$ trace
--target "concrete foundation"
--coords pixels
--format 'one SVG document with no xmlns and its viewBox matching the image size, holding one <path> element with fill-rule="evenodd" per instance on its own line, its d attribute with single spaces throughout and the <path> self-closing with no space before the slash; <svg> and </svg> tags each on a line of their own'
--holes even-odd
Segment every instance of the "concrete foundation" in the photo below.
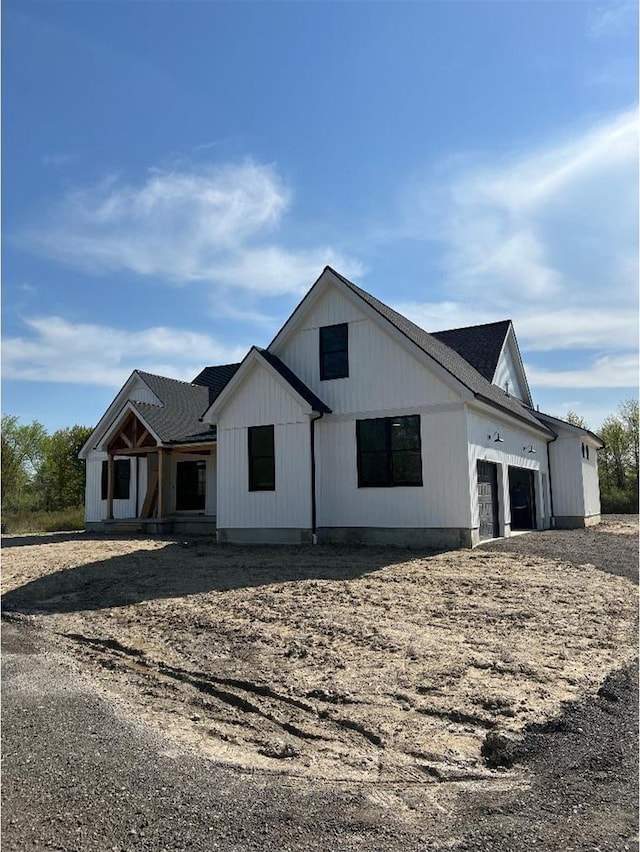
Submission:
<svg viewBox="0 0 640 852">
<path fill-rule="evenodd" d="M 472 530 L 461 528 L 393 528 L 361 527 L 320 527 L 318 531 L 318 542 L 332 544 L 388 546 L 436 549 L 450 549 L 469 548 L 473 546 Z"/>
<path fill-rule="evenodd" d="M 583 516 L 555 516 L 555 529 L 576 529 L 588 527 L 596 525 L 600 523 L 601 518 L 600 514 L 585 517 Z"/>
<path fill-rule="evenodd" d="M 176 516 L 162 519 L 143 519 L 137 518 L 117 519 L 85 522 L 85 528 L 88 532 L 154 535 L 201 535 L 216 536 L 216 518 L 211 516 Z"/>
<path fill-rule="evenodd" d="M 310 529 L 294 528 L 224 528 L 217 531 L 217 543 L 244 544 L 311 544 L 312 534 Z"/>
</svg>

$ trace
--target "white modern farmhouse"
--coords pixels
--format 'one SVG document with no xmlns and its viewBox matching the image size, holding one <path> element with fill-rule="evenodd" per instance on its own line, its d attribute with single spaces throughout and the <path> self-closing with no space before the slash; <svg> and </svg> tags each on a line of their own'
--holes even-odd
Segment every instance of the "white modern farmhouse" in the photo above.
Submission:
<svg viewBox="0 0 640 852">
<path fill-rule="evenodd" d="M 596 452 L 603 444 L 595 434 L 534 410 L 513 327 L 509 320 L 430 334 L 327 267 L 266 349 L 252 348 L 240 364 L 206 367 L 191 384 L 134 370 L 79 454 L 87 462 L 86 523 L 89 529 L 134 529 L 152 532 L 215 532 L 219 542 L 327 542 L 466 547 L 519 530 L 585 526 L 599 522 L 600 505 Z"/>
</svg>

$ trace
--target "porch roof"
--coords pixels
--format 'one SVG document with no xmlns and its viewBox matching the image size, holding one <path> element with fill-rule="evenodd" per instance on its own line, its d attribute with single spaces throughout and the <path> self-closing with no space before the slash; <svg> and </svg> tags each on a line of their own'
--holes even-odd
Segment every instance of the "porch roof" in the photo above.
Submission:
<svg viewBox="0 0 640 852">
<path fill-rule="evenodd" d="M 199 443 L 216 440 L 216 427 L 208 427 L 199 420 L 202 412 L 207 406 L 210 392 L 207 387 L 138 371 L 145 382 L 162 402 L 162 406 L 146 402 L 130 401 L 131 406 L 153 430 L 163 444 Z"/>
</svg>

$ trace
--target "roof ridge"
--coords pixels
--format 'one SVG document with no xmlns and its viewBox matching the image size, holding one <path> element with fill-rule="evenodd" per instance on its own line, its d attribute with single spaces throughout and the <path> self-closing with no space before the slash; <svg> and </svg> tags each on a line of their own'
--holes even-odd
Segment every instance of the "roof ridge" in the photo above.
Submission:
<svg viewBox="0 0 640 852">
<path fill-rule="evenodd" d="M 486 323 L 481 323 L 465 326 L 461 326 L 453 328 L 442 329 L 430 332 L 429 333 L 433 335 L 440 334 L 448 332 L 461 331 L 469 329 L 484 328 L 486 327 L 499 325 L 507 323 L 514 323 L 510 318 L 505 318 L 507 319 L 498 320 Z"/>
<path fill-rule="evenodd" d="M 145 375 L 157 378 L 159 378 L 164 380 L 178 383 L 187 385 L 193 387 L 198 387 L 198 385 L 193 385 L 195 383 L 184 380 L 177 379 L 172 377 L 166 376 L 161 375 L 138 369 L 134 371 L 143 376 Z"/>
</svg>

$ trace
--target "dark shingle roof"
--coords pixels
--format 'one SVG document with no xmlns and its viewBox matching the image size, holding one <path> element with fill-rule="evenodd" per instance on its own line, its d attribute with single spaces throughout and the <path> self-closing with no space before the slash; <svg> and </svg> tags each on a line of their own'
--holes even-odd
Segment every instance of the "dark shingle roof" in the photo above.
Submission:
<svg viewBox="0 0 640 852">
<path fill-rule="evenodd" d="M 423 351 L 431 357 L 455 378 L 468 388 L 478 399 L 503 410 L 542 431 L 551 432 L 546 426 L 536 419 L 531 409 L 521 403 L 514 397 L 508 395 L 498 387 L 493 385 L 456 351 L 447 345 L 348 280 L 334 270 L 330 270 L 352 291 L 375 310 Z"/>
<path fill-rule="evenodd" d="M 212 404 L 226 386 L 241 364 L 239 363 L 232 364 L 206 367 L 193 379 L 193 384 L 203 386 L 209 388 L 209 405 Z"/>
<path fill-rule="evenodd" d="M 478 371 L 487 381 L 492 382 L 505 339 L 510 327 L 510 319 L 496 322 L 454 329 L 431 332 L 432 336 L 453 349 Z"/>
<path fill-rule="evenodd" d="M 141 371 L 137 371 L 140 376 L 162 402 L 162 406 L 149 403 L 132 401 L 131 404 L 159 437 L 162 443 L 183 443 L 216 440 L 216 429 L 205 427 L 199 418 L 208 405 L 209 389 L 205 386 L 193 384 L 148 373 Z"/>
<path fill-rule="evenodd" d="M 317 395 L 276 356 L 264 349 L 258 349 L 259 354 L 278 372 L 299 395 L 311 406 L 312 410 L 318 412 L 331 413 L 331 410 Z"/>
</svg>

